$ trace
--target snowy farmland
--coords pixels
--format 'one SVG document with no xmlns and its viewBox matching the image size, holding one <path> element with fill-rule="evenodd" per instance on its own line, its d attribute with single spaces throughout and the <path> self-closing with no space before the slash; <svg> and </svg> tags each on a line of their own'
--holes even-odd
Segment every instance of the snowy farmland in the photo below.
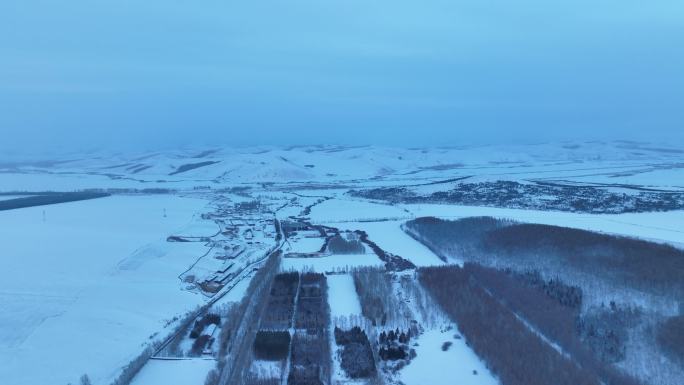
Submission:
<svg viewBox="0 0 684 385">
<path fill-rule="evenodd" d="M 497 385 L 498 381 L 491 375 L 483 363 L 465 343 L 462 337 L 453 330 L 446 331 L 434 330 L 428 330 L 418 338 L 417 358 L 400 373 L 401 381 L 407 385 L 419 385 L 423 384 L 446 385 L 456 384 L 471 385 Z M 451 343 L 446 350 L 443 348 L 446 343 Z"/>
<path fill-rule="evenodd" d="M 198 378 L 203 378 L 215 365 L 215 361 L 211 359 L 168 359 L 167 360 L 157 359 L 150 360 L 136 377 L 133 381 L 131 385 L 192 385 L 196 384 Z"/>
<path fill-rule="evenodd" d="M 0 212 L 0 242 L 3 246 L 3 269 L 5 276 L 0 285 L 0 306 L 4 309 L 0 317 L 0 375 L 18 385 L 54 383 L 68 383 L 86 372 L 95 383 L 106 384 L 113 380 L 119 368 L 141 352 L 141 344 L 154 334 L 163 333 L 165 322 L 197 306 L 202 299 L 179 291 L 178 270 L 205 248 L 199 244 L 166 244 L 165 239 L 168 234 L 192 224 L 207 202 L 200 199 L 159 196 L 122 196 L 55 205 Z M 33 362 L 40 362 L 44 370 L 33 370 Z"/>
<path fill-rule="evenodd" d="M 600 373 L 578 373 L 568 366 L 569 378 L 591 378 L 582 384 L 609 383 L 613 368 L 643 381 L 644 385 L 667 385 L 684 375 L 684 369 L 658 346 L 658 329 L 681 314 L 676 293 L 680 263 L 665 259 L 684 248 L 681 154 L 674 152 L 649 152 L 645 146 L 587 143 L 574 146 L 549 144 L 519 148 L 466 148 L 423 150 L 324 147 L 229 149 L 89 157 L 52 165 L 17 165 L 0 170 L 1 200 L 52 193 L 95 192 L 104 198 L 0 211 L 3 278 L 0 289 L 0 375 L 13 385 L 76 384 L 85 373 L 93 385 L 175 385 L 280 384 L 297 385 L 318 378 L 325 384 L 434 384 L 509 385 L 511 366 L 501 365 L 512 356 L 523 365 L 530 351 L 516 352 L 515 346 L 555 349 L 536 357 L 552 357 L 562 345 L 536 312 L 510 294 L 531 296 L 557 311 L 572 328 L 573 345 L 608 350 L 609 363 L 583 362 L 581 367 L 602 367 Z M 611 234 L 643 240 L 649 258 L 662 258 L 668 267 L 628 271 L 667 272 L 656 284 L 634 287 L 585 278 L 569 280 L 533 264 L 500 266 L 502 258 L 478 258 L 474 235 L 455 245 L 447 243 L 461 235 L 431 229 L 423 235 L 407 229 L 407 222 L 448 225 L 472 217 L 495 218 L 590 231 L 579 235 L 594 239 Z M 482 345 L 498 328 L 519 332 L 503 358 Z M 592 196 L 576 206 L 544 206 L 557 195 L 529 196 L 530 191 L 562 191 L 561 197 Z M 631 196 L 639 199 L 631 212 L 605 212 Z M 628 253 L 611 262 L 614 269 L 646 260 Z M 617 340 L 605 341 L 587 331 L 606 326 Z M 459 260 L 427 240 L 470 255 Z M 460 282 L 472 282 L 444 295 L 439 289 Z M 483 205 L 457 203 L 466 195 Z M 651 366 L 634 365 L 645 353 Z M 441 274 L 451 277 L 435 283 L 427 279 Z M 499 295 L 514 309 L 503 312 Z M 465 233 L 495 229 L 460 228 Z M 504 326 L 494 328 L 484 313 Z M 577 268 L 587 260 L 565 264 Z M 140 356 L 134 369 L 126 366 Z M 491 327 L 483 336 L 480 325 Z"/>
<path fill-rule="evenodd" d="M 341 228 L 365 231 L 371 239 L 387 251 L 401 256 L 409 260 L 417 266 L 426 266 L 439 265 L 445 263 L 424 245 L 410 237 L 401 227 L 405 221 L 388 220 L 390 221 L 369 222 L 354 222 L 338 224 Z"/>
<path fill-rule="evenodd" d="M 359 316 L 362 314 L 359 302 L 355 292 L 353 277 L 348 274 L 341 274 L 337 275 L 329 275 L 327 281 L 328 281 L 330 302 L 331 314 L 332 318 L 339 317 Z"/>
</svg>

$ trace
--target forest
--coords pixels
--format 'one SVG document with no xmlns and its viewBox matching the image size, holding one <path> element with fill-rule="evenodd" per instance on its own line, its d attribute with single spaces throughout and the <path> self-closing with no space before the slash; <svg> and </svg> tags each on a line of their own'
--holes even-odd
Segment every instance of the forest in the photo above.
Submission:
<svg viewBox="0 0 684 385">
<path fill-rule="evenodd" d="M 467 276 L 468 289 L 475 299 L 480 294 L 480 302 L 487 303 L 484 293 L 554 344 L 568 357 L 605 384 L 631 384 L 656 380 L 660 385 L 680 376 L 684 367 L 681 347 L 684 324 L 681 320 L 681 299 L 684 295 L 684 251 L 673 246 L 639 239 L 564 227 L 523 223 L 486 217 L 472 217 L 452 221 L 427 217 L 408 221 L 403 228 L 409 235 L 422 242 L 445 261 L 463 263 L 462 267 L 451 273 L 456 277 Z M 427 286 L 431 285 L 428 280 L 421 280 Z"/>
<path fill-rule="evenodd" d="M 490 370 L 506 385 L 545 385 L 549 384 L 570 385 L 582 384 L 595 385 L 606 383 L 613 385 L 622 384 L 636 384 L 629 381 L 622 382 L 604 377 L 591 368 L 582 365 L 565 355 L 563 351 L 548 343 L 543 336 L 534 332 L 510 307 L 506 301 L 497 298 L 488 291 L 489 287 L 481 284 L 474 267 L 460 268 L 456 266 L 421 268 L 419 275 L 420 282 L 432 295 L 442 308 L 458 325 L 459 330 L 476 353 L 480 357 L 486 362 Z M 549 299 L 536 307 L 537 313 L 529 312 L 540 317 L 540 325 L 550 326 L 557 321 L 567 321 L 561 312 L 554 314 L 543 308 L 554 300 Z M 568 328 L 573 331 L 572 325 L 565 324 L 562 330 Z M 524 285 L 519 285 L 517 289 L 524 290 Z M 533 299 L 540 300 L 541 294 Z M 519 294 L 509 297 L 518 298 Z M 549 320 L 542 320 L 545 315 Z"/>
<path fill-rule="evenodd" d="M 431 247 L 434 251 L 447 258 L 456 257 L 465 260 L 500 266 L 534 268 L 543 272 L 550 271 L 557 275 L 569 270 L 616 284 L 648 292 L 680 298 L 684 293 L 684 250 L 667 245 L 637 239 L 557 226 L 521 223 L 485 217 L 468 218 L 452 221 L 428 217 L 413 220 L 405 223 L 405 229 Z"/>
</svg>

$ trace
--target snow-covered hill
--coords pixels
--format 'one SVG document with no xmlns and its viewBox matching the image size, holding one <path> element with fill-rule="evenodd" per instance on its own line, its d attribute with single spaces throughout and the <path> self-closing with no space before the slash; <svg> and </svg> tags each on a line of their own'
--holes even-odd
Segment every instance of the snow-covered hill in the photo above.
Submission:
<svg viewBox="0 0 684 385">
<path fill-rule="evenodd" d="M 233 148 L 210 148 L 129 154 L 70 154 L 60 158 L 0 163 L 0 190 L 69 190 L 87 188 L 149 188 L 154 187 L 185 188 L 203 185 L 215 187 L 254 183 L 324 183 L 335 182 L 356 183 L 363 181 L 379 185 L 406 184 L 406 181 L 429 181 L 473 175 L 481 179 L 510 180 L 537 179 L 566 179 L 586 183 L 630 184 L 684 188 L 684 149 L 643 143 L 625 142 L 568 142 L 510 146 L 482 146 L 435 148 L 391 148 L 371 146 L 359 147 L 324 146 Z"/>
</svg>

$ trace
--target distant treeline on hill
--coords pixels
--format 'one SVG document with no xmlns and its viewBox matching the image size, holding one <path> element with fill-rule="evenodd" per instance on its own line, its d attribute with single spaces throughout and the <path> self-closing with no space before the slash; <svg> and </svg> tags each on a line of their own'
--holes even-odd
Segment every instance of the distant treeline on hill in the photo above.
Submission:
<svg viewBox="0 0 684 385">
<path fill-rule="evenodd" d="M 112 194 L 100 192 L 49 192 L 45 193 L 38 193 L 38 195 L 29 195 L 25 193 L 20 195 L 27 195 L 24 197 L 0 201 L 0 211 L 24 208 L 70 202 L 93 199 L 110 196 Z M 6 196 L 10 194 L 2 194 Z"/>
</svg>

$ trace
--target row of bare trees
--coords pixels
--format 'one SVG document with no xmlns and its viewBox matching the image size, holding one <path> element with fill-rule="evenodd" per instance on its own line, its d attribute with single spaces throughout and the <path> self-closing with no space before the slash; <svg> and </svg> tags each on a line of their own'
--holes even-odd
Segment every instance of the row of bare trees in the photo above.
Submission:
<svg viewBox="0 0 684 385">
<path fill-rule="evenodd" d="M 419 279 L 422 285 L 429 291 L 440 306 L 458 325 L 459 330 L 477 355 L 485 361 L 488 367 L 501 381 L 505 385 L 546 385 L 550 384 L 565 385 L 598 385 L 602 383 L 595 374 L 579 366 L 545 341 L 503 304 L 486 291 L 469 272 L 456 266 L 421 268 Z"/>
<path fill-rule="evenodd" d="M 609 364 L 601 361 L 588 346 L 583 343 L 578 332 L 579 306 L 568 293 L 577 293 L 576 289 L 556 281 L 540 282 L 533 278 L 536 274 L 519 274 L 487 267 L 472 263 L 465 263 L 462 269 L 464 275 L 468 277 L 470 284 L 482 288 L 490 295 L 497 299 L 503 306 L 522 318 L 547 338 L 558 344 L 566 354 L 570 356 L 579 366 L 596 374 L 603 383 L 610 385 L 637 385 L 637 381 L 612 368 Z M 611 339 L 605 339 L 609 346 L 616 346 Z"/>
<path fill-rule="evenodd" d="M 270 255 L 264 264 L 252 278 L 244 296 L 240 303 L 229 310 L 229 314 L 224 319 L 219 337 L 219 356 L 216 370 L 209 373 L 205 381 L 205 385 L 224 385 L 236 383 L 242 383 L 249 368 L 253 354 L 252 346 L 259 326 L 259 321 L 268 302 L 269 292 L 271 285 L 280 265 L 280 254 L 276 252 Z"/>
</svg>

